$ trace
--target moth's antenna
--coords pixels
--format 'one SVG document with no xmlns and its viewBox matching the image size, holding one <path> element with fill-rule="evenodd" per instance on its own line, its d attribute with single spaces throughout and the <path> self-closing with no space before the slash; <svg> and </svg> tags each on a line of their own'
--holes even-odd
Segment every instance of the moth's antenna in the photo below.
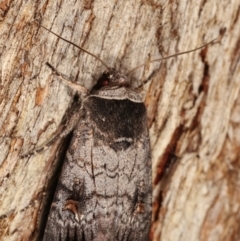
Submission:
<svg viewBox="0 0 240 241">
<path fill-rule="evenodd" d="M 216 38 L 211 41 L 201 46 L 194 49 L 178 53 L 171 55 L 165 57 L 152 60 L 139 65 L 128 72 L 127 75 L 129 75 L 137 69 L 146 65 L 150 63 L 164 60 L 174 57 L 185 54 L 196 51 L 197 50 L 201 49 L 215 42 L 218 38 Z"/>
<path fill-rule="evenodd" d="M 72 42 L 58 35 L 52 31 L 48 29 L 42 25 L 38 24 L 41 27 L 48 31 L 62 40 L 65 41 L 70 44 L 83 51 L 88 54 L 92 56 L 99 61 L 109 70 L 111 69 L 106 63 L 97 56 L 88 51 Z"/>
</svg>

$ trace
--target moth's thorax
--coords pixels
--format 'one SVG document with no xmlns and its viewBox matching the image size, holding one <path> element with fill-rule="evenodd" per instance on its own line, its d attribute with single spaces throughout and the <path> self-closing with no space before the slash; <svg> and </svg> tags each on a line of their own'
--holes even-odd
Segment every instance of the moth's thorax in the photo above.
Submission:
<svg viewBox="0 0 240 241">
<path fill-rule="evenodd" d="M 134 102 L 141 103 L 142 101 L 142 97 L 140 93 L 137 93 L 137 91 L 132 89 L 130 85 L 130 81 L 128 80 L 127 76 L 119 72 L 114 69 L 111 69 L 111 70 L 105 73 L 101 76 L 97 82 L 98 83 L 94 86 L 90 92 L 90 96 L 94 96 L 106 99 L 114 99 L 121 100 L 128 99 Z"/>
<path fill-rule="evenodd" d="M 93 131 L 95 147 L 103 144 L 108 146 L 115 150 L 115 152 L 126 150 L 131 147 L 132 144 L 138 141 L 147 136 L 147 128 L 146 109 L 143 103 L 138 103 L 134 101 L 127 99 L 123 100 L 113 99 L 107 99 L 96 96 L 90 96 L 84 103 L 83 108 L 85 112 L 85 115 L 91 125 Z"/>
<path fill-rule="evenodd" d="M 127 99 L 134 102 L 140 103 L 144 102 L 142 101 L 142 97 L 140 93 L 137 93 L 129 88 L 124 87 L 112 86 L 107 86 L 97 90 L 96 90 L 90 94 L 90 96 L 94 96 L 105 99 L 109 99 L 122 100 Z"/>
</svg>

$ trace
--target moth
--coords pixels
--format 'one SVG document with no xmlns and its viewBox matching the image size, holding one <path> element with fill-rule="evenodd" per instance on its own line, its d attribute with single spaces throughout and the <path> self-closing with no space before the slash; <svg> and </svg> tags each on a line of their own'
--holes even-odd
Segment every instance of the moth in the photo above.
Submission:
<svg viewBox="0 0 240 241">
<path fill-rule="evenodd" d="M 114 69 L 109 69 L 99 79 L 94 87 L 89 91 L 82 86 L 71 83 L 65 80 L 82 98 L 69 121 L 67 128 L 62 135 L 63 137 L 73 130 L 73 136 L 63 165 L 61 174 L 50 211 L 43 240 L 48 241 L 104 241 L 124 240 L 139 241 L 147 241 L 149 235 L 151 216 L 151 204 L 152 188 L 150 146 L 147 124 L 146 109 L 139 93 L 131 88 L 130 83 L 127 77 Z M 48 66 L 56 72 L 49 63 Z"/>
<path fill-rule="evenodd" d="M 132 88 L 127 76 L 109 67 L 100 59 L 91 53 L 63 38 L 43 26 L 42 27 L 48 31 L 91 55 L 101 62 L 107 69 L 99 79 L 92 89 L 88 90 L 84 87 L 66 80 L 49 64 L 48 65 L 65 83 L 76 91 L 81 98 L 76 107 L 65 129 L 59 137 L 64 137 L 73 130 L 72 139 L 66 155 L 52 205 L 51 206 L 45 230 L 43 241 L 145 241 L 149 240 L 150 224 L 151 220 L 152 190 L 151 165 L 150 143 L 147 124 L 146 109 L 142 100 L 140 93 Z M 195 49 L 149 62 L 157 61 L 196 50 Z"/>
</svg>

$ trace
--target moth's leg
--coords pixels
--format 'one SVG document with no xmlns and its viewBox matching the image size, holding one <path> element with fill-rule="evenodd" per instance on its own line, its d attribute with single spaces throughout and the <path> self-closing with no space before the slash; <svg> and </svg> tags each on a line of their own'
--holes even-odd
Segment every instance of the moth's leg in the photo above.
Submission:
<svg viewBox="0 0 240 241">
<path fill-rule="evenodd" d="M 65 125 L 61 125 L 54 137 L 46 143 L 40 147 L 20 156 L 23 158 L 33 154 L 37 152 L 40 152 L 44 150 L 53 143 L 59 138 L 62 139 L 66 137 L 74 128 L 81 114 L 80 108 L 81 104 L 77 101 L 77 106 L 75 105 L 73 109 L 74 110 L 70 110 L 70 115 L 68 112 L 67 117 L 70 116 L 70 118 L 67 118 L 66 124 Z M 76 91 L 78 96 L 84 96 L 88 94 L 88 90 L 84 87 L 82 85 L 76 84 L 70 81 L 65 78 L 59 73 L 57 71 L 50 63 L 46 63 L 48 67 L 52 70 L 54 74 L 58 77 L 66 84 L 72 89 Z"/>
<path fill-rule="evenodd" d="M 23 158 L 31 155 L 35 153 L 38 153 L 45 150 L 53 143 L 59 139 L 63 139 L 71 132 L 72 132 L 78 121 L 81 116 L 82 112 L 80 106 L 82 105 L 78 102 L 77 102 L 68 110 L 66 115 L 65 116 L 65 121 L 63 121 L 63 124 L 61 124 L 57 131 L 51 139 L 41 146 L 25 154 L 23 154 L 19 157 Z"/>
<path fill-rule="evenodd" d="M 59 73 L 57 71 L 51 64 L 47 62 L 46 65 L 53 71 L 53 75 L 54 74 L 58 77 L 68 86 L 72 89 L 76 91 L 81 95 L 87 95 L 88 93 L 88 91 L 84 86 L 74 83 L 70 81 L 65 78 Z"/>
</svg>

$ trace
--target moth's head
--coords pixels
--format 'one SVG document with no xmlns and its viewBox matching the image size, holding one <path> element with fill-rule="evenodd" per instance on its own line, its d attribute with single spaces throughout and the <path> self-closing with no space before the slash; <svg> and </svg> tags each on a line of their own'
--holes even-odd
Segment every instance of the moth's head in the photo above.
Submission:
<svg viewBox="0 0 240 241">
<path fill-rule="evenodd" d="M 128 87 L 130 86 L 128 78 L 123 74 L 119 72 L 114 69 L 110 69 L 109 71 L 103 73 L 101 77 L 98 80 L 96 84 L 92 89 L 92 91 L 98 90 L 106 88 L 119 87 Z"/>
<path fill-rule="evenodd" d="M 40 26 L 54 35 L 68 43 L 69 43 L 88 54 L 92 56 L 103 64 L 108 71 L 109 72 L 104 73 L 99 79 L 97 83 L 92 89 L 90 92 L 92 93 L 99 90 L 124 89 L 121 87 L 130 87 L 129 81 L 126 76 L 122 74 L 114 69 L 110 68 L 106 63 L 97 56 L 81 47 L 62 37 L 58 35 L 52 31 L 41 25 Z M 180 55 L 192 52 L 205 47 L 210 44 L 215 42 L 220 38 L 217 38 L 202 46 L 191 50 L 182 52 L 168 56 L 162 58 L 156 59 L 154 59 L 139 65 L 134 68 L 128 72 L 127 76 L 130 76 L 133 72 L 139 68 L 143 67 L 147 64 L 154 62 L 157 62 Z M 76 88 L 76 84 L 75 86 L 75 90 L 76 89 L 80 92 L 89 93 L 86 89 L 81 86 Z M 53 67 L 52 68 L 50 64 L 47 65 L 56 72 Z M 143 84 L 147 83 L 148 79 L 147 81 L 143 82 Z M 65 81 L 66 82 L 70 85 L 69 82 Z M 72 88 L 74 84 L 71 84 Z M 141 87 L 143 85 L 141 85 L 137 87 Z M 136 88 L 132 90 L 135 90 L 134 91 L 138 88 Z"/>
</svg>

